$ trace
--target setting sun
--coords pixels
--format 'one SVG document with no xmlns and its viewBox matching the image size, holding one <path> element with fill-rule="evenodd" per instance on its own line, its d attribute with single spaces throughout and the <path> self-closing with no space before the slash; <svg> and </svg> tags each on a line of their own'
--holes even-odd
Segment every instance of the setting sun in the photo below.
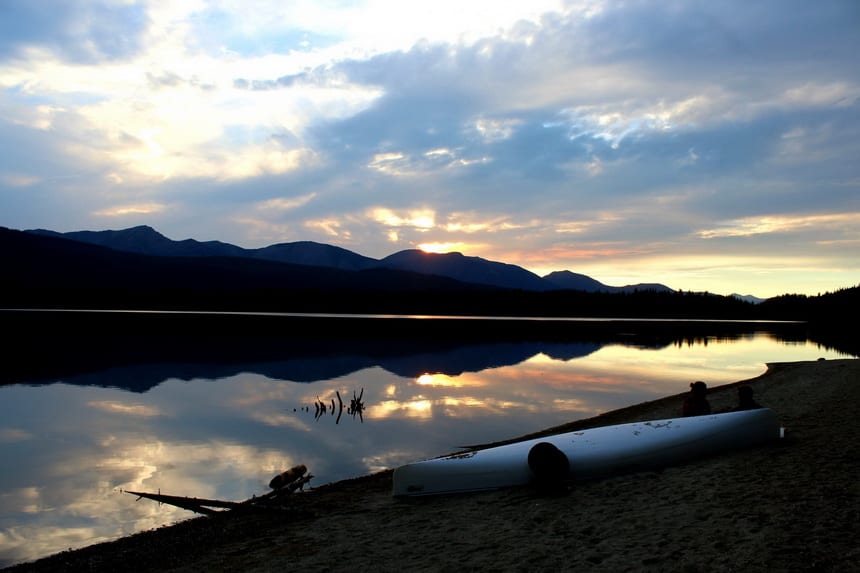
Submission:
<svg viewBox="0 0 860 573">
<path fill-rule="evenodd" d="M 455 251 L 462 248 L 463 244 L 461 243 L 423 243 L 418 245 L 418 248 L 425 253 L 441 254 Z"/>
</svg>

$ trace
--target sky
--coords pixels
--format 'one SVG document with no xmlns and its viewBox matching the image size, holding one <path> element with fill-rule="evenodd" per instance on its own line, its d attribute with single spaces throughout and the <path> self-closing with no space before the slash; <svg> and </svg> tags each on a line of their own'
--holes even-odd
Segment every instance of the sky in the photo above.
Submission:
<svg viewBox="0 0 860 573">
<path fill-rule="evenodd" d="M 120 229 L 147 224 L 171 239 L 218 240 L 249 248 L 302 240 L 333 244 L 376 259 L 406 249 L 451 252 L 519 265 L 540 275 L 561 269 L 586 274 L 612 286 L 657 281 L 676 289 L 767 297 L 787 293 L 814 295 L 860 284 L 860 5 L 854 0 L 794 1 L 438 0 L 1 0 L 0 5 L 0 227 L 61 231 Z"/>
</svg>

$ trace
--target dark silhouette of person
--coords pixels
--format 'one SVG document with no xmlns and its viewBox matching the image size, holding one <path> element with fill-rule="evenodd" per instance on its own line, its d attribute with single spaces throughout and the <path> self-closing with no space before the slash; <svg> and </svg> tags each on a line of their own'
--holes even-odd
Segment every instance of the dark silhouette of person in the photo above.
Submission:
<svg viewBox="0 0 860 573">
<path fill-rule="evenodd" d="M 737 388 L 738 398 L 738 404 L 734 411 L 741 411 L 762 408 L 762 406 L 754 400 L 752 387 L 747 386 L 740 386 Z"/>
<path fill-rule="evenodd" d="M 569 461 L 566 455 L 554 445 L 548 442 L 540 442 L 531 448 L 528 455 L 528 464 L 534 476 L 534 484 L 541 493 L 562 493 L 565 489 L 565 483 L 569 479 L 570 469 Z"/>
<path fill-rule="evenodd" d="M 690 384 L 690 391 L 683 404 L 682 413 L 684 417 L 706 415 L 711 413 L 711 407 L 706 397 L 707 391 L 707 385 L 702 381 L 697 381 Z"/>
</svg>

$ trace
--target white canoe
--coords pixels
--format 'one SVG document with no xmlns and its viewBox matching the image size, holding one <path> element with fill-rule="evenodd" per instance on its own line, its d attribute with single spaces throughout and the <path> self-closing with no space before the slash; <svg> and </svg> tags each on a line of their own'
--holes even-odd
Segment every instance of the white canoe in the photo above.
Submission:
<svg viewBox="0 0 860 573">
<path fill-rule="evenodd" d="M 399 497 L 476 491 L 526 485 L 534 481 L 536 477 L 528 462 L 529 451 L 538 443 L 549 443 L 566 455 L 569 466 L 568 479 L 589 479 L 640 470 L 656 468 L 723 451 L 760 445 L 781 438 L 782 432 L 778 418 L 769 408 L 700 416 L 631 423 L 577 431 L 411 463 L 395 469 L 393 476 L 393 494 Z"/>
</svg>

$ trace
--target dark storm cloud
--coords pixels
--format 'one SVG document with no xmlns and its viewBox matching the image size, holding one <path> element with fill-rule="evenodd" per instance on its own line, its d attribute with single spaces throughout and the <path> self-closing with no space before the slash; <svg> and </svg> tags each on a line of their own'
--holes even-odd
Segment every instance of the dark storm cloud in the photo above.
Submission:
<svg viewBox="0 0 860 573">
<path fill-rule="evenodd" d="M 141 49 L 141 37 L 147 23 L 144 7 L 138 3 L 118 5 L 112 2 L 84 0 L 3 0 L 0 4 L 0 59 L 20 56 L 25 49 L 33 47 L 47 49 L 63 60 L 88 63 L 127 57 Z"/>
</svg>

